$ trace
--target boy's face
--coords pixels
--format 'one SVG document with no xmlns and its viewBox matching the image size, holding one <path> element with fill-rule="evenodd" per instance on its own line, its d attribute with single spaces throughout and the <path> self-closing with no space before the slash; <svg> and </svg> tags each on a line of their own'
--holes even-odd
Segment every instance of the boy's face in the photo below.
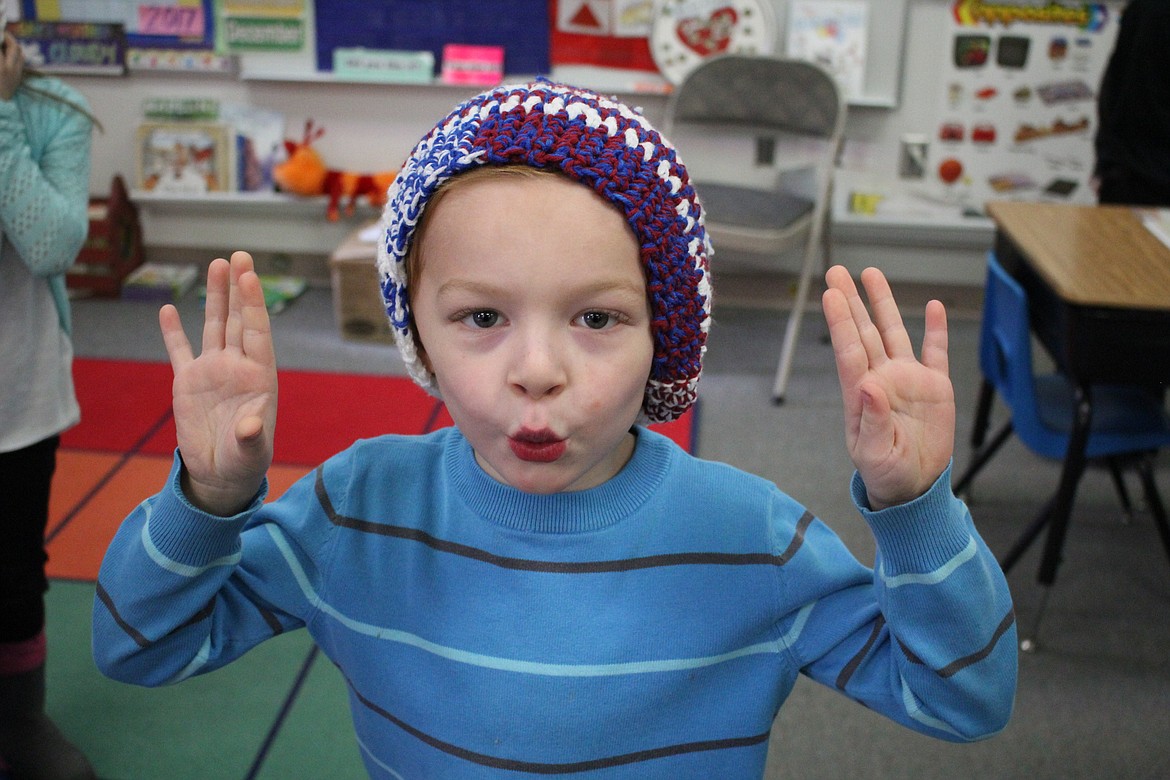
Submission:
<svg viewBox="0 0 1170 780">
<path fill-rule="evenodd" d="M 452 189 L 433 208 L 421 247 L 422 271 L 411 283 L 411 306 L 421 344 L 452 418 L 470 442 L 482 467 L 495 479 L 530 493 L 549 493 L 595 487 L 617 473 L 633 453 L 634 437 L 628 432 L 640 410 L 653 356 L 649 309 L 637 242 L 630 227 L 613 207 L 583 185 L 555 177 L 506 177 L 484 178 Z"/>
</svg>

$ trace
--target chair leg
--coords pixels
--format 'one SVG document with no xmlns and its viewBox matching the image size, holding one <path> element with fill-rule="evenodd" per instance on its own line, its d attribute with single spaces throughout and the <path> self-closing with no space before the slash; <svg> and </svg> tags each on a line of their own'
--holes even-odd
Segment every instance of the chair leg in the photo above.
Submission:
<svg viewBox="0 0 1170 780">
<path fill-rule="evenodd" d="M 1041 593 L 1041 600 L 1033 620 L 1030 631 L 1023 637 L 1019 640 L 1019 648 L 1022 652 L 1031 654 L 1037 652 L 1039 645 L 1038 637 L 1041 623 L 1045 613 L 1052 586 L 1043 586 Z"/>
<path fill-rule="evenodd" d="M 1047 525 L 1055 500 L 1051 498 L 1020 536 L 1009 551 L 1000 560 L 1000 567 L 1006 575 L 1014 566 Z"/>
<path fill-rule="evenodd" d="M 1092 420 L 1091 392 L 1090 387 L 1078 384 L 1075 388 L 1074 421 L 1057 491 L 1047 512 L 1049 516 L 1048 530 L 1038 575 L 1038 579 L 1041 584 L 1050 586 L 1055 582 L 1056 574 L 1062 559 L 1064 541 L 1071 520 L 1072 508 L 1078 485 L 1086 465 L 1085 451 Z"/>
<path fill-rule="evenodd" d="M 995 386 L 985 378 L 981 383 L 970 441 L 972 448 L 977 449 L 983 445 L 985 436 L 989 425 L 991 408 L 995 393 Z"/>
<path fill-rule="evenodd" d="M 1013 432 L 1012 420 L 1008 420 L 993 437 L 991 441 L 974 453 L 972 461 L 953 487 L 953 492 L 958 495 L 968 488 L 974 477 L 998 450 Z"/>
<path fill-rule="evenodd" d="M 806 250 L 793 308 L 787 323 L 778 367 L 772 391 L 772 399 L 775 404 L 783 403 L 789 378 L 796 345 L 806 302 L 811 286 L 813 267 L 817 254 L 817 244 L 814 242 L 809 244 Z"/>
<path fill-rule="evenodd" d="M 1139 475 L 1142 483 L 1146 501 L 1154 518 L 1155 525 L 1159 533 L 1166 554 L 1170 559 L 1170 525 L 1167 520 L 1166 510 L 1163 504 L 1154 478 L 1153 467 L 1153 456 L 1140 459 L 1138 466 Z"/>
<path fill-rule="evenodd" d="M 1170 559 L 1170 524 L 1154 478 L 1153 464 L 1154 456 L 1139 457 L 1137 468 L 1145 496 L 1168 559 Z M 1039 649 L 1039 630 L 1053 585 L 1041 580 L 1041 599 L 1029 633 L 1022 638 L 1019 645 L 1021 652 L 1034 653 Z M 1047 522 L 1049 512 L 1055 503 L 1055 498 L 1017 543 L 1015 548 L 1006 556 L 1001 566 L 1006 573 Z M 1120 479 L 1114 460 L 1110 459 L 1109 465 L 1116 479 Z"/>
<path fill-rule="evenodd" d="M 1125 484 L 1120 464 L 1117 459 L 1112 457 L 1107 459 L 1108 467 L 1125 516 L 1124 523 L 1128 525 L 1133 519 L 1134 513 L 1128 490 Z"/>
</svg>

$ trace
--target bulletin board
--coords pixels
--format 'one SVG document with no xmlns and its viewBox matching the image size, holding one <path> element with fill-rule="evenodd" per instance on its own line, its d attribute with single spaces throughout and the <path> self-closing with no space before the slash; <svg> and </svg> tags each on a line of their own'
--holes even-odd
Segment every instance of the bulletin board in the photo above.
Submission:
<svg viewBox="0 0 1170 780">
<path fill-rule="evenodd" d="M 98 3 L 91 0 L 21 0 L 22 18 L 27 20 L 107 23 L 121 23 L 125 29 L 127 46 L 131 48 L 152 49 L 213 49 L 215 40 L 213 0 L 153 0 L 148 4 L 133 0 L 104 0 Z"/>
<path fill-rule="evenodd" d="M 720 28 L 719 19 L 733 12 L 743 3 L 702 0 L 555 0 L 552 35 L 554 76 L 564 72 L 570 79 L 620 88 L 647 84 L 646 72 L 656 70 L 646 36 L 663 34 L 660 26 L 655 24 L 657 11 L 668 1 L 679 28 L 680 39 L 671 43 L 692 47 L 701 56 L 713 56 L 721 52 L 709 48 Z M 759 22 L 772 28 L 760 45 L 760 52 L 787 54 L 793 6 L 825 8 L 827 16 L 843 7 L 861 7 L 863 27 L 848 30 L 851 35 L 862 37 L 862 58 L 854 64 L 857 81 L 846 91 L 848 104 L 894 108 L 898 106 L 908 0 L 766 0 L 772 12 Z M 846 28 L 829 20 L 818 33 L 830 37 Z M 705 31 L 698 44 L 686 40 L 683 28 Z M 624 81 L 612 74 L 616 70 L 630 74 Z M 655 47 L 665 43 L 656 36 Z"/>
<path fill-rule="evenodd" d="M 505 5 L 481 0 L 315 0 L 316 70 L 327 72 L 332 70 L 334 49 L 351 47 L 433 52 L 436 62 L 442 62 L 442 48 L 449 43 L 502 46 L 505 50 L 504 72 L 510 74 L 543 74 L 549 71 L 549 33 L 548 0 L 512 0 Z"/>
</svg>

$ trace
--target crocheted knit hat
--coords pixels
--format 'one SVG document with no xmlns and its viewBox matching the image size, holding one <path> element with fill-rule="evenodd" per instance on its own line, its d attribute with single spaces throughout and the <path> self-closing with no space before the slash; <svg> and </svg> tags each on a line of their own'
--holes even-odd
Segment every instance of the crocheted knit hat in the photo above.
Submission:
<svg viewBox="0 0 1170 780">
<path fill-rule="evenodd" d="M 430 197 L 448 178 L 473 167 L 487 165 L 523 165 L 554 170 L 593 189 L 622 212 L 640 244 L 650 303 L 654 356 L 642 409 L 643 422 L 665 422 L 676 418 L 694 403 L 710 318 L 711 291 L 706 267 L 711 250 L 695 192 L 674 149 L 639 113 L 628 106 L 583 89 L 542 81 L 529 84 L 497 87 L 462 103 L 415 146 L 389 190 L 381 224 L 383 232 L 377 260 L 382 292 L 394 337 L 413 380 L 429 392 L 438 395 L 435 379 L 422 362 L 412 330 L 406 262 L 412 236 Z"/>
</svg>

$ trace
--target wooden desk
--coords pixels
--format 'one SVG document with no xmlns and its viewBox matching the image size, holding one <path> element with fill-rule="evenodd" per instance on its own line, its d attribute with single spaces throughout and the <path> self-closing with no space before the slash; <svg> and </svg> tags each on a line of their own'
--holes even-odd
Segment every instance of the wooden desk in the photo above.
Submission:
<svg viewBox="0 0 1170 780">
<path fill-rule="evenodd" d="M 1080 382 L 1125 382 L 1157 384 L 1170 381 L 1170 314 L 1170 250 L 1145 227 L 1132 208 L 1121 206 L 1081 206 L 993 201 L 987 208 L 997 227 L 995 247 L 999 261 L 1028 291 L 1035 332 L 1063 370 Z"/>
<path fill-rule="evenodd" d="M 1085 206 L 993 201 L 987 209 L 996 226 L 995 251 L 1000 262 L 1027 290 L 1032 328 L 1049 353 L 1074 384 L 1077 398 L 1076 415 L 1057 493 L 1002 563 L 1006 571 L 1047 524 L 1049 530 L 1038 579 L 1046 586 L 1054 583 L 1076 487 L 1085 465 L 1085 449 L 1092 412 L 1090 385 L 1098 383 L 1170 384 L 1170 250 L 1147 229 L 1132 208 L 1123 206 Z"/>
</svg>

